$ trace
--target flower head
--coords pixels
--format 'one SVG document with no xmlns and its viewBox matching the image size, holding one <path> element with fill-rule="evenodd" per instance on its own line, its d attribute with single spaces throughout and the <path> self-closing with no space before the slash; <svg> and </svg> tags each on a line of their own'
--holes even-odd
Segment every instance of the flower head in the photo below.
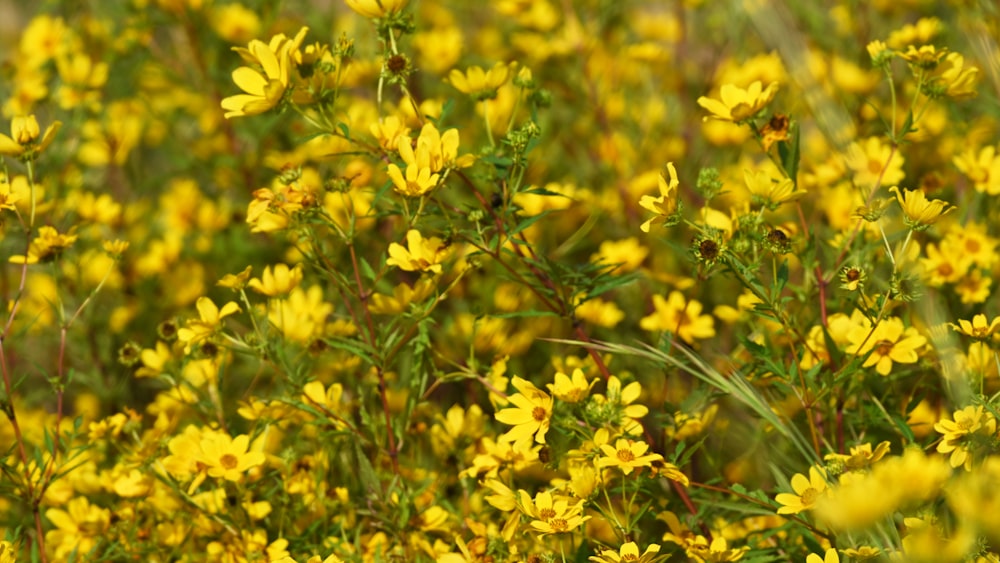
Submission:
<svg viewBox="0 0 1000 563">
<path fill-rule="evenodd" d="M 711 118 L 739 123 L 745 121 L 760 112 L 776 95 L 778 88 L 778 84 L 773 82 L 763 89 L 761 81 L 755 81 L 746 90 L 731 84 L 724 84 L 720 90 L 721 101 L 705 97 L 698 98 L 697 103 L 712 114 L 702 119 L 704 120 Z"/>
<path fill-rule="evenodd" d="M 514 376 L 511 383 L 520 392 L 512 395 L 508 398 L 513 407 L 503 409 L 497 412 L 495 416 L 498 421 L 514 427 L 500 437 L 501 441 L 513 442 L 526 445 L 530 443 L 532 439 L 539 444 L 545 444 L 545 436 L 549 429 L 553 405 L 553 398 L 522 377 Z"/>
<path fill-rule="evenodd" d="M 477 100 L 492 99 L 496 97 L 498 89 L 508 81 L 512 65 L 497 61 L 491 69 L 485 70 L 478 66 L 471 66 L 464 73 L 456 69 L 452 70 L 449 76 L 449 80 L 454 87 L 461 92 L 470 95 Z"/>
<path fill-rule="evenodd" d="M 408 4 L 409 0 L 345 0 L 347 6 L 362 16 L 375 19 L 393 15 L 401 11 Z"/>
<path fill-rule="evenodd" d="M 705 339 L 715 336 L 714 321 L 712 315 L 702 315 L 702 304 L 697 300 L 687 301 L 679 291 L 672 291 L 667 300 L 658 294 L 653 296 L 654 313 L 640 320 L 640 327 L 645 330 L 658 331 L 670 331 L 686 343 L 691 344 L 697 339 Z"/>
<path fill-rule="evenodd" d="M 651 466 L 654 461 L 662 461 L 663 457 L 659 454 L 647 454 L 648 444 L 642 441 L 634 441 L 626 439 L 618 439 L 613 447 L 607 444 L 603 444 L 599 447 L 605 455 L 597 460 L 598 467 L 617 467 L 626 475 L 630 474 L 634 469 Z"/>
<path fill-rule="evenodd" d="M 677 188 L 679 184 L 676 170 L 672 162 L 666 165 L 667 170 L 670 177 L 669 182 L 661 173 L 658 178 L 658 186 L 660 195 L 656 197 L 648 195 L 643 196 L 639 202 L 640 206 L 656 214 L 639 227 L 644 232 L 649 232 L 651 225 L 658 223 L 668 226 L 678 221 L 677 213 L 678 209 Z"/>
<path fill-rule="evenodd" d="M 847 353 L 862 355 L 869 354 L 862 367 L 875 367 L 878 374 L 886 376 L 891 372 L 893 363 L 911 364 L 917 362 L 919 358 L 918 353 L 928 341 L 913 327 L 904 327 L 902 320 L 897 317 L 890 317 L 880 322 L 872 329 L 869 323 L 862 323 L 852 328 L 847 336 L 850 344 L 846 349 Z"/>
<path fill-rule="evenodd" d="M 34 115 L 14 117 L 11 122 L 11 136 L 0 133 L 0 155 L 15 157 L 24 160 L 32 160 L 52 142 L 56 132 L 61 128 L 61 122 L 56 121 L 47 127 L 39 142 L 40 127 Z"/>
<path fill-rule="evenodd" d="M 442 270 L 441 264 L 449 253 L 449 247 L 440 239 L 436 237 L 424 238 L 419 231 L 412 229 L 407 232 L 407 248 L 395 242 L 390 245 L 388 251 L 389 257 L 385 263 L 390 266 L 396 266 L 406 271 L 427 271 L 439 274 Z"/>
<path fill-rule="evenodd" d="M 617 552 L 610 549 L 602 550 L 599 556 L 591 556 L 588 560 L 598 563 L 619 563 L 623 562 L 638 563 L 649 563 L 654 560 L 660 549 L 660 545 L 656 544 L 651 544 L 640 554 L 638 545 L 634 542 L 627 542 L 621 546 Z"/>
<path fill-rule="evenodd" d="M 251 66 L 242 66 L 232 72 L 233 81 L 246 93 L 228 97 L 222 100 L 221 105 L 226 111 L 225 118 L 262 114 L 277 106 L 282 99 L 289 86 L 292 64 L 292 52 L 297 51 L 308 28 L 303 28 L 294 39 L 288 39 L 283 34 L 273 37 L 269 44 L 258 40 L 252 40 L 246 49 L 234 48 Z"/>
<path fill-rule="evenodd" d="M 828 494 L 828 488 L 825 469 L 811 466 L 808 477 L 801 474 L 795 474 L 790 481 L 795 494 L 787 493 L 778 494 L 775 499 L 782 506 L 777 510 L 777 514 L 796 514 L 814 507 L 821 495 Z"/>
<path fill-rule="evenodd" d="M 578 403 L 587 397 L 597 380 L 595 379 L 588 382 L 583 370 L 576 368 L 570 377 L 561 372 L 555 373 L 554 384 L 547 384 L 549 391 L 557 398 L 562 401 L 569 403 Z"/>
<path fill-rule="evenodd" d="M 76 234 L 61 234 L 55 228 L 46 225 L 38 228 L 38 234 L 32 241 L 29 246 L 27 255 L 15 255 L 10 257 L 9 262 L 17 264 L 33 264 L 50 260 L 56 257 L 75 243 L 78 237 Z"/>
<path fill-rule="evenodd" d="M 894 186 L 888 190 L 894 193 L 904 213 L 904 221 L 911 229 L 922 230 L 935 223 L 949 212 L 953 211 L 957 208 L 942 200 L 929 200 L 922 190 L 906 190 L 902 194 L 898 187 Z"/>
<path fill-rule="evenodd" d="M 745 183 L 752 196 L 754 202 L 761 204 L 771 209 L 775 209 L 783 203 L 795 200 L 804 195 L 805 191 L 797 190 L 794 182 L 787 178 L 775 182 L 767 172 L 760 170 L 751 171 L 745 168 L 744 173 Z"/>
<path fill-rule="evenodd" d="M 976 339 L 982 340 L 990 337 L 1000 329 L 1000 316 L 995 317 L 991 322 L 987 322 L 987 317 L 983 314 L 976 314 L 971 321 L 960 319 L 957 325 L 949 323 L 949 326 L 956 331 Z"/>
</svg>

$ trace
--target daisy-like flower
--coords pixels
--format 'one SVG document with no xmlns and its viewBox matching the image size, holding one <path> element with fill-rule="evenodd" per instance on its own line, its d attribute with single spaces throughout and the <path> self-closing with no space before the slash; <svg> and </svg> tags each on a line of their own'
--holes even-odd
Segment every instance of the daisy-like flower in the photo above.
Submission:
<svg viewBox="0 0 1000 563">
<path fill-rule="evenodd" d="M 825 555 L 821 558 L 821 556 L 816 554 L 809 554 L 805 563 L 840 563 L 840 559 L 837 550 L 833 548 L 826 549 Z"/>
<path fill-rule="evenodd" d="M 651 225 L 658 223 L 668 226 L 677 223 L 679 219 L 677 215 L 678 209 L 677 189 L 679 184 L 676 170 L 672 162 L 666 165 L 667 171 L 670 177 L 669 182 L 661 173 L 658 178 L 658 187 L 660 194 L 657 198 L 648 194 L 640 198 L 639 205 L 656 215 L 643 223 L 639 228 L 644 232 L 649 232 Z"/>
<path fill-rule="evenodd" d="M 599 556 L 590 556 L 588 560 L 598 563 L 618 563 L 622 562 L 639 563 L 651 563 L 656 557 L 660 549 L 660 545 L 656 544 L 651 544 L 640 554 L 638 545 L 634 542 L 629 542 L 622 545 L 617 552 L 610 549 L 602 550 Z"/>
<path fill-rule="evenodd" d="M 347 6 L 362 16 L 370 18 L 382 18 L 399 12 L 408 5 L 409 0 L 345 0 Z"/>
<path fill-rule="evenodd" d="M 977 95 L 976 85 L 978 77 L 979 69 L 974 67 L 965 67 L 962 54 L 952 52 L 947 54 L 935 71 L 935 75 L 926 87 L 927 93 L 933 97 L 946 97 L 957 100 L 972 98 Z"/>
<path fill-rule="evenodd" d="M 814 466 L 809 469 L 809 477 L 799 474 L 795 474 L 790 481 L 795 494 L 781 493 L 776 496 L 775 500 L 782 505 L 777 511 L 778 514 L 796 514 L 814 507 L 821 495 L 828 494 L 828 488 L 825 469 Z"/>
<path fill-rule="evenodd" d="M 503 409 L 495 414 L 496 420 L 514 427 L 499 438 L 503 442 L 513 442 L 527 445 L 532 439 L 539 444 L 545 444 L 545 436 L 550 426 L 553 404 L 553 398 L 536 387 L 530 382 L 516 375 L 510 382 L 519 392 L 507 398 L 513 407 Z"/>
<path fill-rule="evenodd" d="M 712 114 L 702 119 L 706 121 L 711 118 L 739 123 L 751 118 L 763 109 L 774 98 L 778 89 L 778 83 L 773 82 L 764 89 L 760 81 L 755 81 L 746 89 L 739 88 L 733 84 L 726 84 L 721 87 L 720 92 L 721 101 L 702 96 L 698 98 L 697 103 Z"/>
<path fill-rule="evenodd" d="M 797 190 L 793 181 L 787 178 L 777 181 L 773 180 L 767 172 L 760 170 L 753 171 L 745 168 L 744 173 L 745 182 L 754 202 L 774 209 L 784 203 L 796 200 L 807 193 L 802 190 Z"/>
<path fill-rule="evenodd" d="M 241 311 L 240 307 L 233 301 L 228 302 L 220 309 L 210 298 L 202 296 L 196 302 L 196 307 L 199 313 L 199 319 L 188 320 L 185 327 L 179 329 L 177 335 L 179 341 L 185 344 L 185 351 L 189 352 L 192 347 L 210 338 L 219 328 L 223 318 Z"/>
<path fill-rule="evenodd" d="M 863 444 L 850 449 L 850 455 L 840 454 L 829 454 L 823 458 L 828 461 L 837 461 L 843 464 L 847 471 L 857 471 L 866 469 L 876 462 L 883 458 L 890 448 L 890 442 L 884 440 L 873 450 L 870 443 Z"/>
<path fill-rule="evenodd" d="M 954 330 L 963 334 L 979 340 L 984 340 L 989 338 L 1000 329 L 1000 316 L 996 317 L 989 323 L 985 314 L 976 314 L 971 321 L 959 318 L 958 325 L 949 322 L 949 326 Z"/>
<path fill-rule="evenodd" d="M 711 315 L 702 315 L 702 305 L 698 300 L 687 301 L 680 291 L 672 291 L 667 300 L 659 295 L 653 295 L 654 312 L 640 320 L 640 327 L 645 330 L 656 331 L 668 331 L 675 334 L 687 344 L 693 344 L 696 339 L 705 339 L 715 336 L 714 319 Z"/>
<path fill-rule="evenodd" d="M 247 62 L 260 67 L 242 66 L 232 72 L 233 82 L 245 92 L 222 100 L 221 107 L 226 110 L 225 118 L 255 115 L 265 113 L 279 104 L 289 86 L 292 63 L 291 52 L 297 51 L 308 29 L 304 27 L 292 41 L 283 35 L 275 36 L 268 44 L 258 40 L 252 40 L 246 49 L 240 48 L 235 49 Z"/>
<path fill-rule="evenodd" d="M 717 562 L 721 563 L 739 561 L 750 550 L 749 546 L 745 546 L 738 548 L 730 548 L 725 537 L 717 536 L 709 543 L 706 537 L 699 535 L 690 542 L 685 551 L 688 556 L 700 562 Z"/>
<path fill-rule="evenodd" d="M 544 491 L 537 494 L 532 500 L 526 491 L 520 490 L 519 494 L 521 511 L 533 519 L 530 524 L 534 530 L 542 535 L 554 534 L 570 532 L 576 529 L 591 516 L 581 516 L 585 500 L 580 500 L 574 504 L 570 504 L 570 498 Z"/>
<path fill-rule="evenodd" d="M 894 363 L 910 364 L 919 361 L 918 351 L 927 344 L 927 339 L 913 327 L 904 328 L 901 318 L 891 317 L 880 322 L 873 330 L 867 322 L 858 325 L 851 329 L 847 336 L 850 345 L 846 349 L 847 353 L 859 355 L 869 354 L 862 367 L 875 367 L 877 373 L 886 377 L 891 371 Z"/>
<path fill-rule="evenodd" d="M 615 375 L 611 375 L 607 382 L 607 387 L 605 395 L 595 395 L 594 399 L 597 404 L 610 404 L 618 409 L 617 419 L 614 420 L 625 434 L 635 435 L 642 432 L 642 426 L 640 420 L 648 414 L 648 408 L 641 404 L 632 404 L 640 398 L 642 390 L 641 385 L 638 381 L 634 381 L 623 387 L 620 379 Z"/>
<path fill-rule="evenodd" d="M 92 504 L 83 496 L 77 496 L 68 501 L 64 508 L 49 508 L 45 514 L 54 527 L 45 533 L 46 548 L 52 550 L 49 556 L 62 561 L 69 560 L 72 554 L 82 556 L 87 554 L 100 542 L 110 526 L 111 511 Z"/>
<path fill-rule="evenodd" d="M 904 223 L 910 228 L 916 230 L 923 230 L 936 222 L 949 212 L 953 211 L 957 208 L 942 200 L 929 200 L 922 190 L 905 190 L 905 193 L 901 193 L 898 187 L 894 186 L 888 190 L 894 193 L 904 213 Z"/>
<path fill-rule="evenodd" d="M 953 158 L 953 163 L 974 185 L 977 192 L 993 195 L 1000 195 L 1000 157 L 997 153 L 997 146 L 989 145 L 980 149 L 972 148 L 967 149 Z"/>
<path fill-rule="evenodd" d="M 39 141 L 40 127 L 34 115 L 14 117 L 11 122 L 11 136 L 0 133 L 0 155 L 9 156 L 25 160 L 33 160 L 37 154 L 43 151 L 54 139 L 55 133 L 61 128 L 61 122 L 57 121 L 48 126 Z"/>
<path fill-rule="evenodd" d="M 926 69 L 930 69 L 936 67 L 947 54 L 947 49 L 943 47 L 940 51 L 933 45 L 923 45 L 918 48 L 913 45 L 908 45 L 905 51 L 899 53 L 899 56 L 915 67 Z"/>
<path fill-rule="evenodd" d="M 620 438 L 616 442 L 614 447 L 604 443 L 600 447 L 604 455 L 596 461 L 599 468 L 610 467 L 616 467 L 628 476 L 634 469 L 651 466 L 654 461 L 663 461 L 661 454 L 647 454 L 648 444 L 642 441 L 633 441 L 628 439 Z"/>
<path fill-rule="evenodd" d="M 478 66 L 471 66 L 464 73 L 456 69 L 452 70 L 449 75 L 449 80 L 454 87 L 461 92 L 470 95 L 476 100 L 492 99 L 496 97 L 498 89 L 508 81 L 512 65 L 497 61 L 491 69 L 485 70 Z"/>
<path fill-rule="evenodd" d="M 16 264 L 33 264 L 50 260 L 57 256 L 74 244 L 78 237 L 74 234 L 61 234 L 53 227 L 47 225 L 38 228 L 38 234 L 30 243 L 27 255 L 14 255 L 9 258 L 9 262 Z"/>
<path fill-rule="evenodd" d="M 587 379 L 582 369 L 576 368 L 570 377 L 561 372 L 555 373 L 554 384 L 547 384 L 547 387 L 556 399 L 569 403 L 577 403 L 586 398 L 589 394 L 591 389 L 596 382 L 596 378 L 588 383 Z"/>
<path fill-rule="evenodd" d="M 203 436 L 199 444 L 198 452 L 195 457 L 197 461 L 204 465 L 208 476 L 235 482 L 240 482 L 249 469 L 263 464 L 266 458 L 264 453 L 259 451 L 249 451 L 250 437 L 243 434 L 233 438 L 223 433 L 208 433 Z"/>
<path fill-rule="evenodd" d="M 412 229 L 407 232 L 407 248 L 395 242 L 390 245 L 388 251 L 389 257 L 385 263 L 390 266 L 396 266 L 406 271 L 428 271 L 434 273 L 441 273 L 442 269 L 441 264 L 449 253 L 449 248 L 441 239 L 434 237 L 424 239 L 419 231 Z"/>
<path fill-rule="evenodd" d="M 950 454 L 949 464 L 954 468 L 964 466 L 966 470 L 971 470 L 974 455 L 981 446 L 987 445 L 996 433 L 997 423 L 993 414 L 985 410 L 983 406 L 969 406 L 954 412 L 952 420 L 942 419 L 934 425 L 934 429 L 943 435 L 942 441 L 937 445 L 937 452 L 944 454 Z"/>
<path fill-rule="evenodd" d="M 268 296 L 273 297 L 289 293 L 299 285 L 303 277 L 303 273 L 301 264 L 289 269 L 288 265 L 283 264 L 276 264 L 273 268 L 269 266 L 265 268 L 263 273 L 260 279 L 254 278 L 249 280 L 246 286 L 261 294 Z"/>
</svg>

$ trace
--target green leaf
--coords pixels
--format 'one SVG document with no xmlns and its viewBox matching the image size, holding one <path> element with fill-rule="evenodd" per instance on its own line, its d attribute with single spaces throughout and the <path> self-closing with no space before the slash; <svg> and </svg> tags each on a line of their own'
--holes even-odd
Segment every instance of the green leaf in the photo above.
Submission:
<svg viewBox="0 0 1000 563">
<path fill-rule="evenodd" d="M 794 126 L 794 131 L 790 142 L 782 142 L 778 143 L 778 150 L 782 165 L 789 178 L 797 185 L 797 175 L 800 159 L 800 131 L 798 126 Z"/>
<path fill-rule="evenodd" d="M 350 139 L 350 132 L 348 127 L 346 123 L 342 122 L 338 122 L 337 129 L 343 134 L 346 139 Z"/>
<path fill-rule="evenodd" d="M 513 236 L 534 224 L 536 222 L 550 214 L 554 210 L 546 210 L 539 214 L 528 218 L 517 225 L 508 232 L 509 236 Z"/>
<path fill-rule="evenodd" d="M 355 452 L 358 463 L 358 472 L 362 484 L 367 491 L 374 494 L 380 494 L 381 490 L 380 482 L 369 459 L 364 453 L 361 447 L 360 441 L 355 441 Z"/>
</svg>

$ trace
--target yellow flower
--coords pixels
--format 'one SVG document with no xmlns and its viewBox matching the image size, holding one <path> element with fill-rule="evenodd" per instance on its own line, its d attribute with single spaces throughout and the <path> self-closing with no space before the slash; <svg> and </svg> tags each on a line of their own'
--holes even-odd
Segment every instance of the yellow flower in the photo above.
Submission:
<svg viewBox="0 0 1000 563">
<path fill-rule="evenodd" d="M 525 491 L 521 490 L 519 493 L 523 512 L 534 519 L 530 524 L 534 530 L 543 535 L 571 532 L 583 524 L 590 516 L 581 516 L 585 500 L 581 500 L 570 506 L 568 497 L 554 496 L 546 491 L 538 493 L 533 500 L 528 495 Z"/>
<path fill-rule="evenodd" d="M 291 291 L 299 285 L 302 279 L 303 273 L 301 264 L 297 265 L 293 268 L 289 268 L 287 264 L 276 264 L 273 269 L 269 266 L 264 269 L 261 279 L 255 278 L 249 280 L 247 287 L 259 293 L 272 297 L 289 293 Z"/>
<path fill-rule="evenodd" d="M 886 43 L 880 40 L 874 40 L 867 45 L 866 48 L 869 55 L 872 60 L 874 66 L 879 66 L 890 57 L 894 53 L 887 47 Z"/>
<path fill-rule="evenodd" d="M 11 136 L 0 133 L 0 155 L 15 157 L 25 161 L 32 160 L 52 142 L 56 132 L 61 128 L 61 122 L 57 121 L 48 126 L 40 142 L 36 142 L 40 134 L 40 127 L 34 115 L 14 117 L 11 122 Z"/>
<path fill-rule="evenodd" d="M 624 433 L 633 435 L 642 433 L 642 427 L 640 420 L 648 414 L 648 407 L 641 404 L 632 404 L 639 399 L 642 392 L 642 387 L 638 381 L 634 381 L 623 387 L 620 379 L 615 375 L 611 375 L 607 382 L 607 387 L 605 395 L 595 395 L 594 400 L 600 405 L 606 403 L 617 407 L 618 411 L 617 416 L 613 421 Z"/>
<path fill-rule="evenodd" d="M 953 158 L 953 163 L 974 185 L 976 191 L 993 195 L 1000 195 L 1000 155 L 998 155 L 996 146 L 990 145 L 977 150 L 971 147 Z"/>
<path fill-rule="evenodd" d="M 927 339 L 913 327 L 904 328 L 901 318 L 891 317 L 882 321 L 872 329 L 869 323 L 864 322 L 852 328 L 847 336 L 850 344 L 846 349 L 847 353 L 860 355 L 869 354 L 862 367 L 875 366 L 877 373 L 886 377 L 890 373 L 894 362 L 908 364 L 918 362 L 918 351 L 927 343 Z"/>
<path fill-rule="evenodd" d="M 644 232 L 649 232 L 651 226 L 655 223 L 661 223 L 666 226 L 677 222 L 676 214 L 678 210 L 677 189 L 679 182 L 676 170 L 672 162 L 666 164 L 666 168 L 670 177 L 669 183 L 661 172 L 658 178 L 659 197 L 655 197 L 648 195 L 643 196 L 639 202 L 640 206 L 656 214 L 639 227 Z"/>
<path fill-rule="evenodd" d="M 303 27 L 295 39 L 289 40 L 282 34 L 272 38 L 270 45 L 258 40 L 252 40 L 246 49 L 235 49 L 249 63 L 259 65 L 260 70 L 247 66 L 240 67 L 232 72 L 233 81 L 246 93 L 224 98 L 221 103 L 222 108 L 226 110 L 225 118 L 262 114 L 277 106 L 282 99 L 289 85 L 292 62 L 291 51 L 297 50 L 308 29 Z"/>
<path fill-rule="evenodd" d="M 553 405 L 553 398 L 536 387 L 530 382 L 516 375 L 511 381 L 513 385 L 519 392 L 508 397 L 509 403 L 515 406 L 500 410 L 494 415 L 498 421 L 515 427 L 499 437 L 502 442 L 513 442 L 526 445 L 533 439 L 540 444 L 545 444 L 545 435 L 549 429 Z"/>
<path fill-rule="evenodd" d="M 696 102 L 712 114 L 703 118 L 704 121 L 712 118 L 739 123 L 751 118 L 763 109 L 776 95 L 779 85 L 774 81 L 764 89 L 760 81 L 755 81 L 746 89 L 739 88 L 733 84 L 724 84 L 720 90 L 721 101 L 702 96 Z"/>
<path fill-rule="evenodd" d="M 85 556 L 104 538 L 104 534 L 109 530 L 111 514 L 109 510 L 92 505 L 84 496 L 77 496 L 68 501 L 64 509 L 49 508 L 45 514 L 54 527 L 45 533 L 46 550 L 51 550 L 48 557 L 63 561 L 68 560 L 71 553 L 76 552 L 77 556 Z"/>
<path fill-rule="evenodd" d="M 595 379 L 588 383 L 585 374 L 581 369 L 578 368 L 573 371 L 572 376 L 568 376 L 564 373 L 560 372 L 556 373 L 554 379 L 554 384 L 547 384 L 547 387 L 554 396 L 560 400 L 569 403 L 577 403 L 588 397 L 591 389 L 597 380 Z"/>
<path fill-rule="evenodd" d="M 177 333 L 178 340 L 185 344 L 185 351 L 189 352 L 191 347 L 209 339 L 219 328 L 223 318 L 241 311 L 240 307 L 233 301 L 227 302 L 220 310 L 210 298 L 202 296 L 197 300 L 196 307 L 199 313 L 199 319 L 189 319 L 184 327 L 179 329 Z"/>
<path fill-rule="evenodd" d="M 697 561 L 707 563 L 715 563 L 732 562 L 740 560 L 750 550 L 749 546 L 745 546 L 738 548 L 729 548 L 727 539 L 721 536 L 717 536 L 709 543 L 705 536 L 698 535 L 686 545 L 686 554 Z"/>
<path fill-rule="evenodd" d="M 398 193 L 410 197 L 419 197 L 429 192 L 437 185 L 441 174 L 433 173 L 429 167 L 421 167 L 416 164 L 407 164 L 405 173 L 395 164 L 391 162 L 388 166 L 387 172 L 393 183 L 394 188 Z"/>
<path fill-rule="evenodd" d="M 882 441 L 873 451 L 870 443 L 866 443 L 856 447 L 851 447 L 850 451 L 850 455 L 840 454 L 830 454 L 823 457 L 827 461 L 836 461 L 842 463 L 847 471 L 858 471 L 866 469 L 876 462 L 883 458 L 890 448 L 890 442 Z"/>
<path fill-rule="evenodd" d="M 345 0 L 347 6 L 360 15 L 370 18 L 382 18 L 397 13 L 407 6 L 409 0 Z"/>
<path fill-rule="evenodd" d="M 809 554 L 805 563 L 840 563 L 839 555 L 836 549 L 830 548 L 826 550 L 825 554 L 822 558 L 816 554 Z"/>
<path fill-rule="evenodd" d="M 938 65 L 947 53 L 947 48 L 939 50 L 933 45 L 923 45 L 918 48 L 913 45 L 908 45 L 906 50 L 898 55 L 912 65 L 924 69 L 931 69 Z"/>
<path fill-rule="evenodd" d="M 976 314 L 971 322 L 963 319 L 958 320 L 959 325 L 949 323 L 949 326 L 954 330 L 976 339 L 986 339 L 993 335 L 1000 327 L 1000 316 L 995 317 L 991 322 L 987 323 L 987 317 L 983 314 Z"/>
<path fill-rule="evenodd" d="M 629 237 L 621 240 L 606 240 L 601 243 L 597 252 L 592 255 L 590 259 L 591 263 L 606 265 L 609 269 L 617 274 L 621 274 L 633 271 L 639 268 L 649 252 L 648 248 L 642 246 L 636 237 Z"/>
<path fill-rule="evenodd" d="M 0 563 L 15 563 L 17 554 L 19 550 L 13 544 L 3 539 L 0 543 Z"/>
<path fill-rule="evenodd" d="M 456 89 L 463 93 L 472 95 L 475 100 L 494 99 L 497 95 L 497 90 L 508 81 L 512 65 L 497 61 L 491 69 L 485 71 L 479 66 L 469 67 L 464 74 L 456 68 L 449 73 L 449 80 Z"/>
<path fill-rule="evenodd" d="M 645 330 L 656 331 L 668 331 L 674 334 L 687 344 L 692 344 L 697 339 L 705 339 L 715 336 L 714 321 L 712 315 L 701 315 L 703 305 L 697 300 L 687 301 L 679 291 L 672 291 L 667 300 L 658 294 L 653 296 L 654 313 L 640 320 L 640 327 Z"/>
<path fill-rule="evenodd" d="M 880 548 L 871 546 L 860 546 L 856 548 L 847 548 L 842 550 L 844 554 L 858 561 L 864 561 L 877 558 L 882 554 L 882 550 Z"/>
<path fill-rule="evenodd" d="M 973 67 L 965 68 L 964 59 L 959 53 L 948 53 L 942 62 L 935 70 L 934 76 L 926 87 L 929 94 L 933 97 L 944 96 L 958 100 L 971 98 L 977 96 L 976 85 L 979 69 Z"/>
<path fill-rule="evenodd" d="M 909 228 L 916 230 L 922 230 L 933 224 L 950 212 L 957 208 L 942 200 L 928 200 L 926 196 L 922 190 L 906 190 L 904 195 L 896 185 L 888 190 L 894 193 L 904 213 L 904 221 Z"/>
<path fill-rule="evenodd" d="M 249 469 L 262 465 L 266 459 L 264 453 L 259 451 L 249 451 L 249 436 L 243 434 L 233 438 L 223 433 L 209 433 L 202 436 L 195 459 L 205 466 L 208 476 L 235 482 L 240 482 Z"/>
<path fill-rule="evenodd" d="M 997 423 L 992 413 L 985 411 L 983 406 L 970 406 L 953 413 L 953 420 L 942 419 L 934 425 L 934 429 L 943 435 L 942 441 L 937 445 L 937 452 L 944 454 L 950 454 L 950 465 L 954 468 L 964 466 L 966 470 L 971 470 L 974 455 L 988 446 L 996 433 Z"/>
<path fill-rule="evenodd" d="M 247 266 L 244 270 L 237 274 L 226 274 L 215 284 L 218 286 L 228 288 L 237 291 L 244 289 L 246 287 L 252 271 L 252 266 Z"/>
<path fill-rule="evenodd" d="M 627 476 L 635 469 L 643 467 L 650 467 L 654 461 L 663 461 L 661 454 L 647 454 L 648 444 L 642 441 L 634 441 L 622 438 L 617 440 L 614 447 L 603 443 L 600 447 L 604 455 L 596 461 L 599 468 L 610 467 L 617 467 Z"/>
<path fill-rule="evenodd" d="M 638 546 L 635 542 L 629 542 L 621 545 L 619 551 L 609 550 L 602 550 L 600 556 L 590 556 L 588 560 L 598 563 L 619 563 L 623 562 L 640 563 L 651 563 L 660 549 L 659 544 L 652 544 L 648 546 L 644 552 L 640 554 Z"/>
<path fill-rule="evenodd" d="M 370 130 L 373 136 L 379 141 L 379 145 L 386 151 L 396 151 L 400 145 L 400 141 L 404 139 L 406 143 L 410 143 L 408 137 L 410 130 L 398 116 L 391 115 L 370 126 Z"/>
<path fill-rule="evenodd" d="M 795 474 L 790 481 L 795 494 L 781 493 L 776 496 L 775 500 L 782 505 L 777 511 L 778 514 L 796 514 L 814 507 L 818 499 L 823 495 L 828 493 L 828 486 L 826 480 L 826 470 L 815 466 L 809 469 L 809 477 L 799 474 Z"/>
<path fill-rule="evenodd" d="M 388 249 L 389 257 L 385 263 L 390 266 L 396 266 L 406 271 L 429 271 L 433 273 L 441 273 L 442 269 L 441 264 L 449 253 L 449 247 L 440 239 L 436 237 L 424 239 L 419 231 L 412 229 L 407 232 L 407 248 L 397 243 L 392 243 Z"/>
<path fill-rule="evenodd" d="M 753 171 L 744 168 L 744 175 L 745 183 L 755 203 L 762 204 L 772 209 L 788 201 L 793 201 L 806 194 L 805 190 L 797 190 L 794 182 L 787 178 L 777 181 L 773 180 L 767 172 L 761 170 Z"/>
<path fill-rule="evenodd" d="M 33 264 L 54 258 L 62 253 L 66 249 L 73 245 L 78 237 L 74 234 L 61 234 L 54 228 L 50 226 L 43 226 L 38 229 L 38 234 L 29 245 L 27 256 L 21 255 L 14 255 L 9 258 L 9 262 L 17 264 Z"/>
</svg>

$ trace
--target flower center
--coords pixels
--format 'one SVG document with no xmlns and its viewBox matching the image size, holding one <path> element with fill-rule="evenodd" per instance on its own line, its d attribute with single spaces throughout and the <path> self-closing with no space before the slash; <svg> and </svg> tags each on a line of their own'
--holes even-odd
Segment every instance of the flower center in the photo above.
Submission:
<svg viewBox="0 0 1000 563">
<path fill-rule="evenodd" d="M 238 460 L 236 456 L 232 454 L 224 454 L 220 459 L 220 464 L 223 468 L 228 469 L 235 469 L 238 465 Z"/>
<path fill-rule="evenodd" d="M 539 518 L 544 521 L 548 521 L 556 516 L 556 512 L 551 508 L 539 509 Z"/>
<path fill-rule="evenodd" d="M 883 340 L 877 343 L 877 353 L 882 356 L 889 356 L 895 343 L 887 340 Z"/>
<path fill-rule="evenodd" d="M 544 421 L 547 417 L 547 411 L 542 407 L 536 406 L 532 411 L 532 416 L 535 420 L 539 422 Z"/>
<path fill-rule="evenodd" d="M 617 452 L 617 456 L 620 461 L 625 462 L 630 462 L 634 460 L 635 456 L 631 450 L 627 449 L 618 449 Z"/>
<path fill-rule="evenodd" d="M 956 424 L 960 429 L 968 431 L 968 430 L 972 429 L 974 425 L 974 420 L 966 418 L 959 421 L 956 419 Z"/>
<path fill-rule="evenodd" d="M 801 494 L 801 498 L 802 504 L 806 506 L 810 506 L 814 504 L 819 495 L 819 491 L 814 488 L 810 487 Z"/>
<path fill-rule="evenodd" d="M 566 520 L 562 518 L 554 518 L 548 522 L 551 528 L 557 533 L 564 532 L 568 530 L 568 524 Z"/>
</svg>

